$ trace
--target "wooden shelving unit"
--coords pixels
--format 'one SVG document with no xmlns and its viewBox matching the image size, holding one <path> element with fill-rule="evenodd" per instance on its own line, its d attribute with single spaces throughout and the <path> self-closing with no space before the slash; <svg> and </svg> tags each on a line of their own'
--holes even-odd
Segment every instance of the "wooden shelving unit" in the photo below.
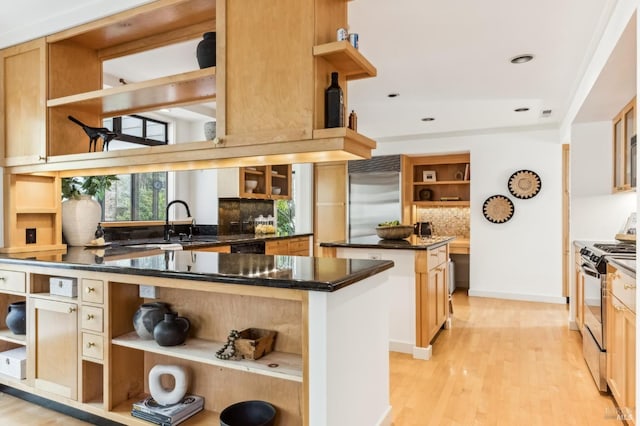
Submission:
<svg viewBox="0 0 640 426">
<path fill-rule="evenodd" d="M 377 70 L 364 56 L 347 41 L 337 41 L 330 43 L 314 46 L 313 51 L 314 56 L 323 58 L 331 64 L 337 71 L 345 76 L 347 80 L 353 80 L 377 76 Z"/>
<path fill-rule="evenodd" d="M 0 329 L 0 340 L 7 342 L 14 343 L 20 345 L 26 345 L 26 335 L 17 335 L 12 333 L 11 330 L 6 329 L 2 329 L 1 331 Z"/>
</svg>

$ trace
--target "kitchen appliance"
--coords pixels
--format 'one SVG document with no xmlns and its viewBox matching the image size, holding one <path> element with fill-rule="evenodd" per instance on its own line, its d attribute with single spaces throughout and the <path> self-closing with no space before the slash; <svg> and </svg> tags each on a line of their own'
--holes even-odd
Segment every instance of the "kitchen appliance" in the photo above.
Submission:
<svg viewBox="0 0 640 426">
<path fill-rule="evenodd" d="M 368 236 L 376 236 L 376 228 L 379 223 L 402 219 L 401 196 L 401 159 L 399 155 L 374 157 L 368 160 L 353 160 L 348 162 L 349 181 L 348 186 L 348 230 L 349 238 Z"/>
<path fill-rule="evenodd" d="M 604 299 L 606 295 L 606 267 L 607 259 L 611 257 L 620 258 L 635 259 L 636 253 L 636 245 L 631 243 L 606 243 L 602 242 L 583 247 L 580 251 L 581 261 L 581 269 L 584 279 L 584 315 L 583 338 L 583 355 L 599 390 L 603 392 L 607 391 L 606 374 L 606 354 L 607 344 L 606 327 L 607 322 Z"/>
<path fill-rule="evenodd" d="M 433 227 L 431 223 L 432 222 L 417 222 L 414 226 L 414 234 L 420 237 L 431 237 L 433 233 Z"/>
<path fill-rule="evenodd" d="M 233 253 L 258 254 L 265 254 L 265 241 L 253 241 L 249 242 L 230 243 L 230 252 Z"/>
</svg>

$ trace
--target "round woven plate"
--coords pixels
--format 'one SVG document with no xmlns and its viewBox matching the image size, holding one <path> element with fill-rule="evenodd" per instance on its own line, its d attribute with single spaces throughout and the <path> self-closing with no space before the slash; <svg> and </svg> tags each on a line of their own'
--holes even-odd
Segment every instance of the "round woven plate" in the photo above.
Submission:
<svg viewBox="0 0 640 426">
<path fill-rule="evenodd" d="M 511 194 L 520 199 L 528 199 L 537 195 L 541 188 L 541 179 L 535 172 L 528 170 L 521 170 L 512 174 L 508 182 L 508 187 Z"/>
<path fill-rule="evenodd" d="M 485 200 L 483 207 L 483 214 L 486 219 L 493 223 L 504 223 L 511 219 L 514 213 L 514 206 L 512 201 L 504 195 L 493 195 Z"/>
</svg>

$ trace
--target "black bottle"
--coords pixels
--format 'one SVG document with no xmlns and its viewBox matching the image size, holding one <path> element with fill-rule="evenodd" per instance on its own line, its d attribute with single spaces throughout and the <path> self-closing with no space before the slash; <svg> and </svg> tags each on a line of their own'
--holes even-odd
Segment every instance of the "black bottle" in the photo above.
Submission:
<svg viewBox="0 0 640 426">
<path fill-rule="evenodd" d="M 331 72 L 331 84 L 325 91 L 325 128 L 344 127 L 344 101 L 343 92 L 338 83 L 338 72 Z"/>
</svg>

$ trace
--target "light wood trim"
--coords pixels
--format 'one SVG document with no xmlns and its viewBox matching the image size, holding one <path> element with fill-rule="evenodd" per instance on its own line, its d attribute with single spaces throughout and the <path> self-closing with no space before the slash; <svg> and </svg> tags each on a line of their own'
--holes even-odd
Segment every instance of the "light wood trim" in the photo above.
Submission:
<svg viewBox="0 0 640 426">
<path fill-rule="evenodd" d="M 303 425 L 309 425 L 310 421 L 309 417 L 310 391 L 309 387 L 310 383 L 309 364 L 309 301 L 308 292 L 305 292 L 302 297 L 301 302 L 301 325 L 302 329 L 301 333 L 302 347 L 302 379 L 303 383 L 302 390 L 302 413 Z"/>
<path fill-rule="evenodd" d="M 570 232 L 570 144 L 562 144 L 563 173 L 562 188 L 562 268 L 563 272 L 562 287 L 562 293 L 563 297 L 570 297 L 570 273 L 571 275 L 570 260 L 571 251 Z"/>
</svg>

